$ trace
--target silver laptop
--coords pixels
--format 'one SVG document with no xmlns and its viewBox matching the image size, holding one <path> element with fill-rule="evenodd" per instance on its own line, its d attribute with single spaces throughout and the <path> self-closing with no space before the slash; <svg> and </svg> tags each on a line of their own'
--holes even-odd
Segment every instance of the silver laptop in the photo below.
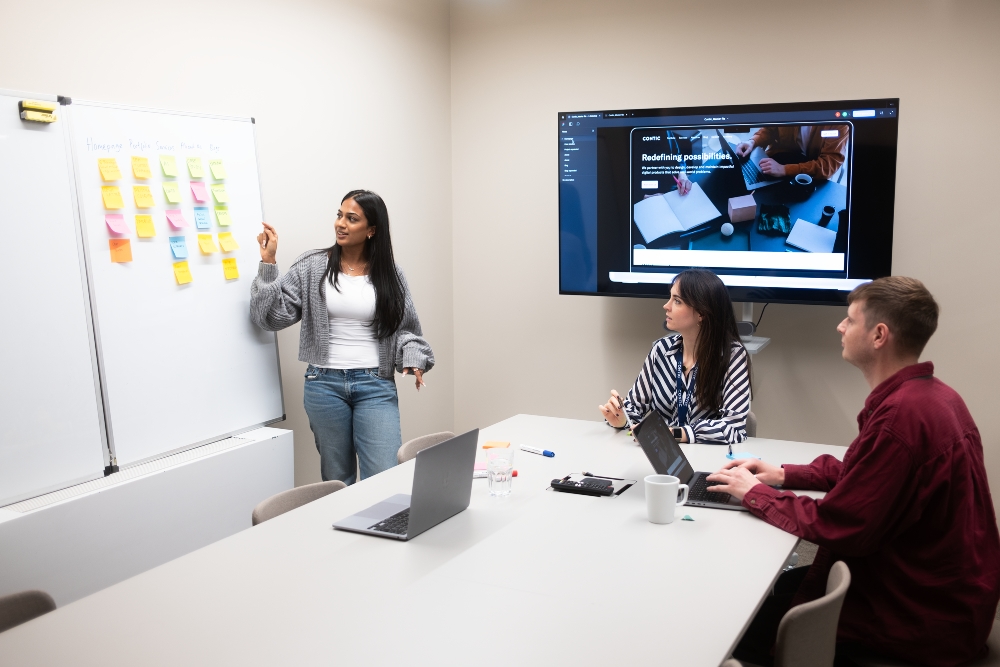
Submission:
<svg viewBox="0 0 1000 667">
<path fill-rule="evenodd" d="M 717 130 L 721 145 L 726 152 L 730 154 L 734 162 L 741 170 L 747 190 L 752 190 L 775 184 L 781 181 L 780 177 L 766 175 L 761 170 L 759 166 L 761 160 L 768 157 L 765 151 L 759 147 L 755 147 L 746 158 L 741 158 L 736 154 L 735 149 L 727 140 L 721 130 Z"/>
<path fill-rule="evenodd" d="M 405 541 L 413 538 L 467 508 L 470 502 L 478 435 L 478 428 L 419 452 L 416 458 L 411 494 L 398 494 L 333 524 L 334 528 Z"/>
<path fill-rule="evenodd" d="M 713 473 L 707 472 L 696 472 L 691 465 L 659 413 L 654 410 L 645 416 L 632 431 L 657 474 L 670 475 L 674 476 L 689 487 L 688 505 L 711 508 L 747 511 L 738 499 L 726 493 L 714 493 L 710 491 L 712 483 L 707 482 L 705 478 Z"/>
</svg>

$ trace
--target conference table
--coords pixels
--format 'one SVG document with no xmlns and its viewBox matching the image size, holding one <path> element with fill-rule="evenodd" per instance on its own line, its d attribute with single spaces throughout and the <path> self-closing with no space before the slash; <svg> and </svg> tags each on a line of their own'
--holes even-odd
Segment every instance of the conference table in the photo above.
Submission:
<svg viewBox="0 0 1000 667">
<path fill-rule="evenodd" d="M 512 494 L 505 498 L 490 498 L 487 479 L 474 479 L 470 508 L 406 543 L 331 529 L 331 523 L 397 493 L 409 493 L 414 467 L 412 461 L 77 601 L 0 635 L 0 663 L 22 665 L 432 665 L 614 665 L 622 663 L 717 667 L 728 656 L 796 546 L 798 540 L 745 512 L 679 506 L 674 523 L 660 526 L 647 521 L 642 479 L 654 471 L 630 435 L 597 422 L 519 415 L 480 430 L 480 444 L 493 439 L 554 450 L 554 459 L 517 451 Z M 637 480 L 637 484 L 616 498 L 602 498 L 560 493 L 548 488 L 551 479 L 582 471 Z M 735 448 L 774 462 L 807 462 L 824 453 L 842 458 L 844 447 L 753 438 Z M 695 470 L 714 470 L 725 464 L 726 446 L 683 445 Z"/>
</svg>

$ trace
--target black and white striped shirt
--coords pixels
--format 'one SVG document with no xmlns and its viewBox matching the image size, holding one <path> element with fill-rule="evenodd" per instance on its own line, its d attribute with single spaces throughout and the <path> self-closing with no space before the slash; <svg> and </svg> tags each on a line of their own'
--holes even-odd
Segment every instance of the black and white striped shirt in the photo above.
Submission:
<svg viewBox="0 0 1000 667">
<path fill-rule="evenodd" d="M 719 414 L 710 414 L 706 408 L 698 404 L 694 386 L 690 384 L 693 373 L 684 378 L 686 391 L 692 394 L 688 408 L 687 422 L 684 427 L 687 433 L 687 441 L 714 444 L 733 444 L 747 440 L 745 428 L 750 405 L 749 354 L 739 342 L 732 342 L 730 364 L 725 378 Z M 636 424 L 650 409 L 655 409 L 670 426 L 678 426 L 677 405 L 677 365 L 683 363 L 683 345 L 681 336 L 676 334 L 658 340 L 653 346 L 632 389 L 628 392 L 624 405 L 630 419 Z"/>
</svg>

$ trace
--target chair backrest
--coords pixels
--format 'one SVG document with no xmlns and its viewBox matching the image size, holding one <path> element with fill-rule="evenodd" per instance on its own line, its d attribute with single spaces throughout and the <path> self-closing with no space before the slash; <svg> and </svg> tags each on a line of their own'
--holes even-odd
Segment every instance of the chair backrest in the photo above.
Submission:
<svg viewBox="0 0 1000 667">
<path fill-rule="evenodd" d="M 0 597 L 0 633 L 56 609 L 56 604 L 51 596 L 41 590 L 29 590 Z"/>
<path fill-rule="evenodd" d="M 842 605 L 851 580 L 850 571 L 841 560 L 832 566 L 827 582 L 826 595 L 816 600 L 798 605 L 786 612 L 779 625 L 775 648 L 775 667 L 832 667 L 834 660 L 837 628 Z"/>
<path fill-rule="evenodd" d="M 337 491 L 346 487 L 343 481 L 334 480 L 301 486 L 276 494 L 258 504 L 252 512 L 252 522 L 254 526 Z"/>
<path fill-rule="evenodd" d="M 447 431 L 425 435 L 414 439 L 407 442 L 400 447 L 397 454 L 397 461 L 401 464 L 416 457 L 417 453 L 425 449 L 455 437 L 454 433 Z"/>
<path fill-rule="evenodd" d="M 751 411 L 747 413 L 745 430 L 748 437 L 756 437 L 757 433 L 757 419 L 754 412 Z"/>
</svg>

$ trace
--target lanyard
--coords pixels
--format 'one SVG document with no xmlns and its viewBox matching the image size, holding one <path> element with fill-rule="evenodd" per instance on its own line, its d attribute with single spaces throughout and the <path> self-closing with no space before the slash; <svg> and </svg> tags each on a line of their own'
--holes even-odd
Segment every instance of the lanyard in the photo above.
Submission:
<svg viewBox="0 0 1000 667">
<path fill-rule="evenodd" d="M 683 427 L 686 423 L 688 410 L 695 385 L 697 374 L 697 365 L 691 369 L 691 390 L 687 391 L 683 377 L 683 351 L 677 355 L 678 359 L 676 365 L 676 394 L 678 425 Z"/>
</svg>

